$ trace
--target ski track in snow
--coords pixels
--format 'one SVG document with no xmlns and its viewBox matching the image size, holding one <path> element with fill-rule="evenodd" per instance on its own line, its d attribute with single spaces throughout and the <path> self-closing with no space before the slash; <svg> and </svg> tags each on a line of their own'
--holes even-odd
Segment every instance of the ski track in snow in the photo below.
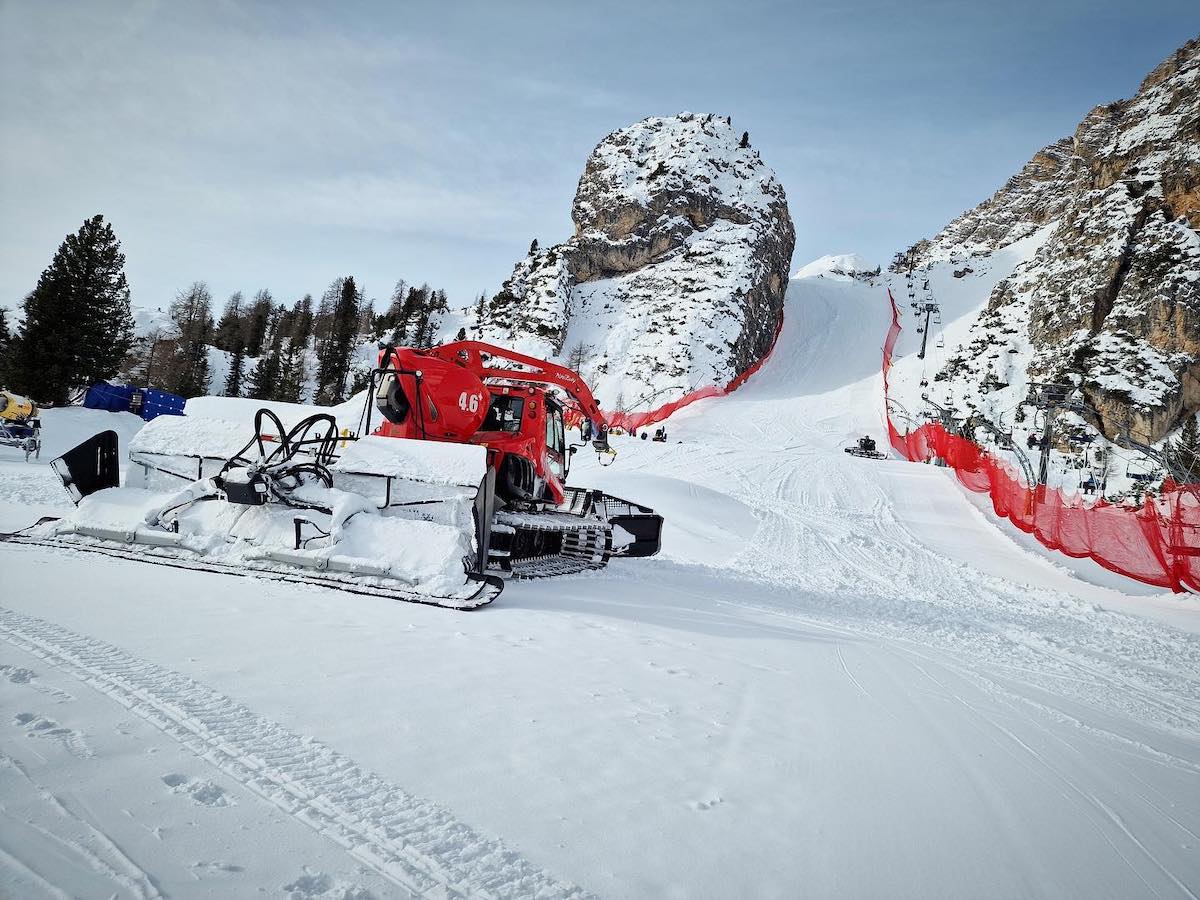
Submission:
<svg viewBox="0 0 1200 900">
<path fill-rule="evenodd" d="M 1192 635 L 1168 632 L 1155 624 L 1015 582 L 987 576 L 952 563 L 923 545 L 921 537 L 893 516 L 888 500 L 869 480 L 851 484 L 845 470 L 818 453 L 794 451 L 764 476 L 754 463 L 762 453 L 747 436 L 744 448 L 699 462 L 694 444 L 677 445 L 678 467 L 745 499 L 761 520 L 749 548 L 728 566 L 743 579 L 780 587 L 779 602 L 729 601 L 792 614 L 803 612 L 883 637 L 902 637 L 971 654 L 978 663 L 985 660 L 1027 682 L 1099 707 L 1118 708 L 1135 718 L 1186 734 L 1200 734 L 1200 643 Z M 834 513 L 830 497 L 854 500 Z M 823 435 L 815 432 L 809 440 L 818 447 Z M 794 434 L 802 425 L 789 422 Z"/>
<path fill-rule="evenodd" d="M 0 769 L 9 769 L 56 814 L 62 824 L 53 831 L 31 821 L 23 824 L 41 834 L 48 843 L 58 846 L 68 855 L 80 858 L 88 867 L 129 892 L 136 900 L 154 900 L 164 897 L 152 876 L 136 864 L 109 836 L 89 822 L 85 812 L 78 810 L 31 777 L 20 762 L 0 751 Z M 56 897 L 71 896 L 6 851 L 0 850 L 4 861 L 50 895 Z M 12 818 L 4 803 L 0 801 L 0 816 Z"/>
<path fill-rule="evenodd" d="M 0 607 L 0 637 L 107 695 L 265 799 L 348 850 L 357 859 L 418 897 L 543 898 L 585 898 L 591 895 L 577 887 L 557 881 L 493 839 L 483 837 L 435 805 L 411 796 L 316 741 L 296 735 L 187 677 L 133 657 L 105 642 L 79 635 L 51 623 Z M 147 899 L 160 896 L 149 881 L 144 884 L 98 857 L 96 864 L 111 868 L 110 877 Z M 167 786 L 197 796 L 179 776 L 166 776 Z M 1 764 L 18 765 L 6 757 Z"/>
</svg>

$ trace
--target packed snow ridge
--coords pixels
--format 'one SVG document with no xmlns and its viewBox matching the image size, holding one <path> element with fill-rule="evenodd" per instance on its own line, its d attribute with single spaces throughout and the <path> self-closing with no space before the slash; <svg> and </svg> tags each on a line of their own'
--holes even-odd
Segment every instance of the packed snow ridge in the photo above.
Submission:
<svg viewBox="0 0 1200 900">
<path fill-rule="evenodd" d="M 739 136 L 727 117 L 684 113 L 672 117 L 647 119 L 609 134 L 592 152 L 579 183 L 572 210 L 576 234 L 552 248 L 532 248 L 494 298 L 478 311 L 475 335 L 541 357 L 559 357 L 583 374 L 606 409 L 647 410 L 703 386 L 724 386 L 768 353 L 780 328 L 794 233 L 783 188 L 744 134 Z"/>
<path fill-rule="evenodd" d="M 823 256 L 797 269 L 792 275 L 793 280 L 816 277 L 831 277 L 847 279 L 857 279 L 870 282 L 881 275 L 881 266 L 870 263 L 856 253 Z"/>
</svg>

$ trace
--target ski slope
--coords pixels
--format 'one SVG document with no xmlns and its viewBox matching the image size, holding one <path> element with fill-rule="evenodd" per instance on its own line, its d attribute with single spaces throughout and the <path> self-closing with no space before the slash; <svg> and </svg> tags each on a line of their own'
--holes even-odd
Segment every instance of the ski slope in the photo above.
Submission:
<svg viewBox="0 0 1200 900">
<path fill-rule="evenodd" d="M 840 450 L 864 431 L 881 437 L 879 350 L 888 315 L 882 288 L 810 268 L 790 286 L 786 324 L 772 359 L 733 396 L 695 403 L 668 421 L 668 444 L 616 437 L 617 463 L 604 469 L 581 450 L 570 478 L 655 506 L 667 519 L 661 556 L 613 564 L 602 574 L 511 585 L 491 608 L 467 615 L 328 592 L 0 546 L 5 581 L 0 626 L 0 891 L 18 896 L 583 897 L 1197 898 L 1200 880 L 1200 605 L 1065 565 L 1004 533 L 944 470 L 894 461 L 858 461 Z M 20 524 L 60 502 L 45 467 L 0 460 L 0 526 Z M 95 429 L 68 410 L 47 419 L 47 442 Z"/>
</svg>

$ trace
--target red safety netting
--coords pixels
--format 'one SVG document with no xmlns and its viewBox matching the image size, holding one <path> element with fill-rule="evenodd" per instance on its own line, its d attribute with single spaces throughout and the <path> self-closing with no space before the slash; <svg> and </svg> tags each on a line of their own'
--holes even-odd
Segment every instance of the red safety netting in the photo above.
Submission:
<svg viewBox="0 0 1200 900">
<path fill-rule="evenodd" d="M 1011 520 L 1020 529 L 1035 536 L 1043 545 L 1076 558 L 1089 558 L 1108 569 L 1146 583 L 1178 591 L 1200 589 L 1200 501 L 1194 488 L 1165 483 L 1161 496 L 1146 495 L 1141 505 L 1111 504 L 1102 500 L 1088 504 L 1055 488 L 1025 485 L 1016 469 L 969 440 L 946 431 L 939 423 L 930 422 L 902 434 L 893 423 L 889 406 L 887 426 L 891 447 L 908 460 L 922 462 L 938 459 L 954 470 L 959 481 L 971 491 L 989 494 L 996 513 Z M 884 346 L 882 364 L 885 404 L 888 398 L 888 376 L 895 344 L 901 330 L 898 308 L 889 290 L 893 319 Z"/>
<path fill-rule="evenodd" d="M 762 358 L 722 388 L 714 385 L 710 385 L 685 394 L 683 397 L 650 410 L 634 412 L 604 412 L 610 428 L 621 428 L 628 431 L 646 427 L 664 420 L 677 411 L 699 400 L 727 395 L 741 386 L 765 364 L 776 346 L 782 327 L 782 315 L 771 344 L 771 346 Z M 577 411 L 568 411 L 566 418 L 568 425 L 578 424 L 580 417 Z"/>
</svg>

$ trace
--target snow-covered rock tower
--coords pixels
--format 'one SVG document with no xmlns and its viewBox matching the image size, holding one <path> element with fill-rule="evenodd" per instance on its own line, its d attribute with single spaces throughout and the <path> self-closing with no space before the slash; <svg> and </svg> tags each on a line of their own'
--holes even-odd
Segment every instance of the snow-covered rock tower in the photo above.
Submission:
<svg viewBox="0 0 1200 900">
<path fill-rule="evenodd" d="M 606 136 L 589 157 L 572 206 L 576 235 L 559 245 L 532 250 L 485 308 L 475 331 L 480 337 L 538 356 L 557 356 L 581 371 L 607 409 L 644 410 L 708 385 L 725 386 L 769 352 L 781 321 L 795 234 L 783 188 L 744 135 L 736 134 L 728 117 L 683 113 L 668 118 L 650 118 Z"/>
</svg>

